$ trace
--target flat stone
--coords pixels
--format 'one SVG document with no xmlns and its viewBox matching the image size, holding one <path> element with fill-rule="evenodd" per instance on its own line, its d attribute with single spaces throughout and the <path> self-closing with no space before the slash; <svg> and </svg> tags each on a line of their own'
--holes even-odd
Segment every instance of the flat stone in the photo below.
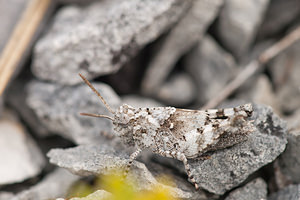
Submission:
<svg viewBox="0 0 300 200">
<path fill-rule="evenodd" d="M 203 39 L 184 59 L 184 67 L 193 78 L 197 86 L 198 100 L 198 104 L 204 104 L 210 99 L 217 95 L 224 87 L 228 82 L 228 81 L 232 79 L 236 73 L 237 67 L 233 57 L 219 46 L 215 40 L 211 37 L 207 35 Z M 217 81 L 211 81 L 215 79 Z"/>
<path fill-rule="evenodd" d="M 299 200 L 300 198 L 300 185 L 291 185 L 281 190 L 276 193 L 272 194 L 268 199 L 269 200 Z"/>
<path fill-rule="evenodd" d="M 155 55 L 147 69 L 144 79 L 142 83 L 142 91 L 146 94 L 154 94 L 165 80 L 172 70 L 179 58 L 187 52 L 196 44 L 200 41 L 207 28 L 214 19 L 218 13 L 219 9 L 223 2 L 223 0 L 195 0 L 190 8 L 185 15 L 170 32 L 161 44 L 159 48 L 155 50 Z"/>
<path fill-rule="evenodd" d="M 67 169 L 73 173 L 81 176 L 94 175 L 109 174 L 112 170 L 117 169 L 123 169 L 128 164 L 129 158 L 129 153 L 120 149 L 120 145 L 109 144 L 108 142 L 103 142 L 96 145 L 82 145 L 74 148 L 64 149 L 53 149 L 47 154 L 50 159 L 50 162 L 59 166 Z M 162 187 L 166 187 L 170 189 L 173 196 L 178 198 L 189 199 L 191 196 L 191 194 L 180 189 L 175 187 L 167 186 L 157 182 L 157 181 L 149 171 L 144 164 L 137 161 L 134 161 L 127 177 L 130 180 L 135 180 L 135 185 L 134 185 L 137 190 L 147 190 L 151 189 L 158 184 Z"/>
<path fill-rule="evenodd" d="M 79 198 L 72 198 L 69 200 L 107 200 L 111 199 L 111 193 L 108 192 L 104 190 L 98 190 L 89 195 L 85 197 Z"/>
<path fill-rule="evenodd" d="M 300 4 L 299 0 L 272 0 L 266 12 L 264 20 L 259 30 L 258 35 L 259 38 L 262 39 L 272 36 L 273 36 L 279 33 L 284 30 L 287 26 L 292 24 L 298 17 L 299 19 L 300 8 Z"/>
<path fill-rule="evenodd" d="M 14 196 L 13 193 L 7 192 L 0 192 L 0 200 L 11 200 L 13 197 Z"/>
<path fill-rule="evenodd" d="M 67 195 L 67 191 L 71 186 L 79 177 L 72 174 L 66 170 L 64 169 L 56 169 L 55 171 L 49 174 L 40 182 L 37 185 L 33 186 L 27 190 L 24 191 L 17 194 L 12 198 L 9 200 L 35 200 L 52 199 L 60 197 Z"/>
<path fill-rule="evenodd" d="M 228 148 L 212 152 L 209 154 L 210 158 L 206 160 L 189 159 L 188 162 L 191 166 L 191 172 L 196 181 L 201 188 L 215 194 L 222 195 L 227 191 L 232 189 L 245 181 L 247 177 L 274 160 L 283 152 L 287 144 L 286 135 L 287 130 L 286 123 L 275 114 L 270 107 L 257 104 L 254 104 L 254 111 L 251 119 L 256 127 L 256 130 L 249 135 L 247 140 Z M 183 166 L 182 162 L 172 159 L 165 158 L 158 156 L 158 162 L 175 168 L 182 173 L 186 173 Z"/>
<path fill-rule="evenodd" d="M 65 168 L 77 175 L 83 176 L 105 174 L 110 174 L 111 170 L 121 168 L 126 166 L 129 155 L 128 153 L 121 151 L 117 151 L 114 145 L 105 142 L 101 142 L 96 145 L 95 144 L 89 145 L 81 145 L 77 147 L 73 148 L 63 149 L 52 149 L 47 155 L 50 159 L 50 163 L 57 165 L 57 166 Z"/>
<path fill-rule="evenodd" d="M 47 80 L 69 85 L 81 82 L 76 78 L 78 73 L 82 73 L 89 79 L 102 75 L 110 74 L 119 70 L 121 66 L 131 58 L 144 46 L 155 39 L 173 25 L 187 8 L 192 1 L 170 0 L 163 1 L 157 0 L 144 0 L 146 1 L 134 0 L 129 1 L 121 0 L 103 0 L 92 4 L 86 7 L 66 6 L 59 11 L 54 19 L 52 27 L 49 30 L 37 43 L 34 49 L 34 57 L 32 69 L 33 73 L 40 79 Z"/>
<path fill-rule="evenodd" d="M 287 179 L 295 183 L 300 183 L 300 157 L 299 159 L 300 151 L 300 129 L 297 130 L 288 132 L 287 137 L 288 143 L 286 149 L 282 155 L 280 157 L 278 162 L 280 167 L 281 172 L 284 174 Z"/>
<path fill-rule="evenodd" d="M 171 166 L 162 165 L 155 161 L 159 156 L 157 155 L 153 155 L 146 163 L 147 167 L 155 178 L 160 179 L 164 177 L 170 178 L 172 186 L 174 184 L 180 189 L 186 192 L 190 193 L 190 195 L 189 200 L 208 200 L 219 199 L 219 196 L 214 194 L 208 193 L 203 190 L 200 189 L 196 190 L 195 189 L 194 185 L 187 181 L 187 180 L 186 176 L 181 176 L 186 173 L 185 172 L 179 173 L 174 171 L 174 168 L 170 167 Z"/>
<path fill-rule="evenodd" d="M 253 200 L 266 200 L 267 198 L 267 185 L 263 179 L 259 178 L 258 178 L 254 180 L 245 185 L 245 186 L 238 188 L 231 192 L 229 194 L 225 199 L 226 200 L 238 200 L 242 199 Z"/>
<path fill-rule="evenodd" d="M 58 84 L 48 83 L 36 81 L 32 81 L 28 86 L 28 94 L 26 100 L 28 106 L 34 111 L 38 118 L 40 123 L 41 123 L 50 131 L 58 134 L 79 144 L 83 144 L 97 142 L 98 139 L 103 139 L 102 134 L 104 132 L 112 133 L 112 124 L 110 120 L 83 116 L 80 115 L 81 112 L 102 114 L 107 115 L 111 115 L 100 100 L 87 85 L 83 84 L 75 86 L 68 86 L 64 87 Z M 103 83 L 92 83 L 94 86 L 101 94 L 108 103 L 114 108 L 118 107 L 121 103 L 120 99 L 110 86 Z"/>
<path fill-rule="evenodd" d="M 191 171 L 199 185 L 201 187 L 213 193 L 222 194 L 243 182 L 248 176 L 263 166 L 271 162 L 284 151 L 287 141 L 285 137 L 287 131 L 285 122 L 275 115 L 270 107 L 259 105 L 254 105 L 254 110 L 252 118 L 253 122 L 257 129 L 253 133 L 249 134 L 248 139 L 244 142 L 235 145 L 231 147 L 213 153 L 210 159 L 202 161 L 190 160 L 191 167 Z"/>
<path fill-rule="evenodd" d="M 51 132 L 41 123 L 40 123 L 38 118 L 35 112 L 28 106 L 24 100 L 24 98 L 25 100 L 27 95 L 26 90 L 26 84 L 32 79 L 25 73 L 23 73 L 23 74 L 17 77 L 13 82 L 13 84 L 10 84 L 8 88 L 6 89 L 5 94 L 5 103 L 17 111 L 20 117 L 33 132 L 35 134 L 39 136 L 40 137 L 45 137 L 51 135 Z"/>
<path fill-rule="evenodd" d="M 195 84 L 192 79 L 190 75 L 186 73 L 178 73 L 170 77 L 170 79 L 163 83 L 159 89 L 158 88 L 157 97 L 158 99 L 163 102 L 167 105 L 177 106 L 177 107 L 186 105 L 192 102 L 196 99 L 197 90 Z"/>
<path fill-rule="evenodd" d="M 228 0 L 224 2 L 224 6 L 222 10 L 216 27 L 218 35 L 222 43 L 229 51 L 233 53 L 236 58 L 239 58 L 245 54 L 248 50 L 250 46 L 255 38 L 257 31 L 259 27 L 262 22 L 264 15 L 269 3 L 269 0 L 251 0 L 247 1 L 233 0 Z"/>
<path fill-rule="evenodd" d="M 300 100 L 299 102 L 300 94 L 300 88 L 299 90 L 300 80 L 298 74 L 300 74 L 300 57 L 297 56 L 300 49 L 300 42 L 298 41 L 291 46 L 286 50 L 274 58 L 269 65 L 270 73 L 276 89 L 276 94 L 281 110 L 288 113 L 294 112 L 298 108 L 300 107 Z"/>
<path fill-rule="evenodd" d="M 14 183 L 18 183 L 38 175 L 41 171 L 45 164 L 45 160 L 40 150 L 35 142 L 27 132 L 22 124 L 14 119 L 14 116 L 10 113 L 6 112 L 0 120 L 0 158 L 1 162 L 0 169 L 0 185 L 10 184 Z"/>
<path fill-rule="evenodd" d="M 300 131 L 300 123 L 299 125 L 300 117 L 300 109 L 298 108 L 293 114 L 286 117 L 285 118 L 286 122 L 287 120 L 288 129 L 290 132 L 293 131 Z"/>
</svg>

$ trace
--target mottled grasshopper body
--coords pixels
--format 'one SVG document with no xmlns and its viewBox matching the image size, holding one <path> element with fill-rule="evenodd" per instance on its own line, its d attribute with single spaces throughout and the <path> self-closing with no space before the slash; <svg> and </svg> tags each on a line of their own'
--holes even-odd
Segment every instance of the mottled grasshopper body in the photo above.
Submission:
<svg viewBox="0 0 300 200">
<path fill-rule="evenodd" d="M 129 163 L 126 169 L 127 173 L 133 161 L 143 149 L 148 149 L 155 153 L 165 157 L 169 157 L 174 158 L 183 162 L 189 178 L 196 188 L 199 188 L 190 171 L 190 167 L 187 161 L 187 158 L 191 159 L 199 157 L 207 152 L 225 148 L 241 142 L 247 139 L 247 135 L 253 131 L 254 127 L 248 119 L 252 115 L 253 109 L 251 104 L 247 104 L 233 108 L 222 109 L 196 110 L 179 109 L 172 107 L 136 108 L 125 104 L 121 106 L 114 112 L 100 94 L 89 82 L 84 76 L 80 75 L 85 82 L 100 98 L 108 110 L 112 113 L 112 117 L 104 115 L 81 113 L 83 115 L 95 117 L 102 117 L 110 119 L 113 123 L 116 135 L 123 139 L 126 144 L 136 147 L 136 151 L 131 154 Z"/>
</svg>

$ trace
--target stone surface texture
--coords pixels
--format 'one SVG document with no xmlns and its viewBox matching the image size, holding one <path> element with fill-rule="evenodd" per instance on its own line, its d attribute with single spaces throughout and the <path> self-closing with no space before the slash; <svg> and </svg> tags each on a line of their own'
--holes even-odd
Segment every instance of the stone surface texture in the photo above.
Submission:
<svg viewBox="0 0 300 200">
<path fill-rule="evenodd" d="M 299 200 L 300 198 L 300 185 L 291 185 L 281 190 L 276 193 L 271 195 L 268 199 L 269 200 Z"/>
<path fill-rule="evenodd" d="M 221 5 L 223 4 L 223 0 L 194 0 L 192 5 L 185 15 L 171 31 L 160 45 L 160 49 L 156 50 L 155 55 L 147 69 L 142 85 L 142 92 L 149 94 L 155 94 L 156 92 L 172 70 L 176 63 L 180 57 L 191 49 L 196 43 L 200 41 L 206 31 L 207 28 L 214 19 L 218 12 Z"/>
<path fill-rule="evenodd" d="M 112 170 L 119 169 L 123 169 L 128 163 L 130 154 L 118 149 L 117 145 L 113 145 L 108 143 L 103 142 L 103 143 L 96 145 L 84 145 L 73 148 L 65 149 L 67 150 L 59 149 L 52 149 L 48 154 L 49 159 L 50 157 L 50 162 L 59 166 L 67 169 L 73 173 L 81 176 L 94 175 L 109 174 Z M 158 184 L 162 187 L 166 187 L 170 189 L 173 196 L 178 198 L 189 199 L 193 195 L 189 192 L 187 192 L 175 187 L 167 186 L 157 182 L 157 181 L 149 171 L 144 164 L 137 161 L 134 161 L 127 177 L 131 180 L 135 180 L 135 186 L 137 190 L 147 190 L 152 189 L 154 185 Z"/>
<path fill-rule="evenodd" d="M 6 112 L 2 117 L 0 121 L 0 158 L 1 162 L 0 169 L 0 185 L 16 183 L 20 182 L 38 175 L 41 171 L 45 164 L 45 160 L 40 150 L 35 142 L 25 129 L 25 128 L 21 123 L 16 121 L 11 113 Z"/>
<path fill-rule="evenodd" d="M 11 200 L 13 198 L 14 194 L 9 192 L 0 192 L 0 200 Z"/>
<path fill-rule="evenodd" d="M 184 67 L 193 78 L 197 86 L 198 100 L 199 104 L 203 104 L 220 92 L 224 87 L 226 83 L 233 78 L 236 73 L 237 66 L 236 65 L 233 57 L 219 46 L 213 38 L 209 36 L 205 36 L 201 42 L 184 58 Z"/>
<path fill-rule="evenodd" d="M 286 123 L 280 119 L 277 115 L 275 115 L 270 107 L 255 104 L 252 119 L 257 130 L 250 134 L 245 142 L 237 144 L 229 148 L 219 151 L 214 152 L 211 156 L 211 158 L 203 161 L 190 160 L 192 174 L 201 187 L 213 193 L 222 194 L 243 182 L 251 174 L 263 166 L 271 162 L 284 151 L 287 142 L 286 138 Z"/>
<path fill-rule="evenodd" d="M 192 79 L 190 75 L 186 73 L 179 73 L 172 76 L 171 76 L 169 80 L 168 80 L 158 89 L 157 96 L 158 99 L 163 102 L 167 105 L 177 106 L 178 107 L 186 105 L 192 102 L 196 99 L 197 90 L 195 84 Z"/>
<path fill-rule="evenodd" d="M 191 172 L 197 182 L 201 188 L 215 194 L 221 195 L 237 186 L 247 179 L 249 176 L 260 168 L 276 159 L 284 150 L 287 144 L 286 133 L 287 132 L 286 123 L 275 114 L 270 107 L 257 104 L 255 104 L 253 116 L 251 117 L 256 128 L 256 130 L 250 134 L 245 142 L 240 143 L 228 148 L 213 152 L 209 154 L 210 158 L 205 160 L 190 159 L 188 161 L 191 166 Z M 158 157 L 157 161 L 162 164 L 174 167 L 182 173 L 185 173 L 182 163 L 173 159 L 167 159 L 162 157 Z"/>
<path fill-rule="evenodd" d="M 5 103 L 10 106 L 14 108 L 18 113 L 21 119 L 28 125 L 31 130 L 33 130 L 33 133 L 41 137 L 43 137 L 51 135 L 50 131 L 41 123 L 40 123 L 38 118 L 35 112 L 27 105 L 25 100 L 27 95 L 26 89 L 25 88 L 28 82 L 30 82 L 30 77 L 26 77 L 27 74 L 20 77 L 16 78 L 13 83 L 14 84 L 10 84 L 5 93 Z"/>
<path fill-rule="evenodd" d="M 181 172 L 183 173 L 174 172 L 174 168 L 171 166 L 162 165 L 162 164 L 155 161 L 158 156 L 159 155 L 154 155 L 150 157 L 152 158 L 146 161 L 142 160 L 142 161 L 146 163 L 147 167 L 152 174 L 155 178 L 160 179 L 165 176 L 169 177 L 173 183 L 174 184 L 183 191 L 188 192 L 192 195 L 189 199 L 190 200 L 214 200 L 219 198 L 219 196 L 214 194 L 208 193 L 203 190 L 200 189 L 196 191 L 194 185 L 189 182 L 188 181 L 185 175 L 184 171 Z"/>
<path fill-rule="evenodd" d="M 300 2 L 297 0 L 273 0 L 269 2 L 271 3 L 270 4 L 265 15 L 265 18 L 259 30 L 258 35 L 259 39 L 270 37 L 268 36 L 273 36 L 281 31 L 283 31 L 286 27 L 294 22 L 300 15 Z M 282 12 L 285 11 L 287 12 Z"/>
<path fill-rule="evenodd" d="M 259 178 L 258 178 L 254 180 L 245 185 L 245 186 L 238 188 L 231 192 L 229 194 L 225 199 L 226 200 L 239 200 L 243 199 L 250 200 L 266 200 L 267 198 L 267 185 L 263 179 Z"/>
<path fill-rule="evenodd" d="M 251 0 L 247 1 L 233 0 L 226 0 L 219 16 L 217 27 L 217 31 L 220 39 L 223 45 L 238 58 L 242 57 L 248 50 L 250 46 L 255 38 L 257 31 L 259 27 L 262 22 L 264 15 L 269 3 L 269 0 Z"/>
<path fill-rule="evenodd" d="M 288 142 L 286 149 L 279 159 L 279 164 L 281 171 L 286 177 L 289 181 L 290 180 L 295 183 L 300 183 L 300 157 L 299 159 L 300 151 L 300 129 L 297 130 L 288 132 L 287 136 Z"/>
<path fill-rule="evenodd" d="M 17 194 L 12 198 L 9 200 L 41 200 L 52 199 L 66 195 L 68 190 L 75 181 L 78 180 L 78 176 L 76 176 L 72 174 L 64 169 L 56 169 L 55 171 L 49 174 L 40 182 L 37 185 L 33 186 L 27 190 L 24 191 Z"/>
<path fill-rule="evenodd" d="M 300 108 L 299 108 L 292 113 L 294 114 L 284 117 L 284 118 L 287 122 L 288 128 L 290 132 L 293 131 L 299 131 L 300 129 L 300 122 L 299 124 L 300 118 Z"/>
<path fill-rule="evenodd" d="M 96 142 L 101 137 L 101 133 L 104 132 L 112 133 L 112 124 L 110 120 L 106 119 L 94 118 L 80 115 L 81 112 L 111 115 L 97 96 L 87 85 L 83 84 L 75 86 L 68 86 L 64 87 L 58 84 L 48 83 L 37 81 L 33 81 L 28 86 L 28 93 L 26 101 L 28 106 L 33 110 L 39 119 L 39 121 L 51 131 L 71 140 L 77 144 L 90 143 Z M 108 103 L 114 108 L 118 107 L 121 103 L 120 99 L 110 86 L 102 83 L 92 83 Z"/>
<path fill-rule="evenodd" d="M 155 39 L 177 21 L 192 1 L 170 0 L 161 1 L 159 0 L 144 0 L 146 1 L 134 0 L 129 1 L 121 0 L 103 0 L 92 4 L 86 7 L 67 6 L 61 9 L 55 17 L 53 25 L 44 37 L 39 40 L 34 49 L 34 57 L 32 69 L 34 73 L 38 78 L 70 85 L 81 81 L 76 78 L 78 73 L 83 73 L 89 80 L 98 76 L 116 72 L 125 63 L 133 56 L 145 45 Z"/>
</svg>

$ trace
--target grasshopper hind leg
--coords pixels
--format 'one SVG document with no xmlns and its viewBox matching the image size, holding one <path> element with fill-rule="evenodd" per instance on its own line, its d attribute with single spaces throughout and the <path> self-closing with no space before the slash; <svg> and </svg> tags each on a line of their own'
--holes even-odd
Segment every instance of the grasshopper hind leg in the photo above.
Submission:
<svg viewBox="0 0 300 200">
<path fill-rule="evenodd" d="M 159 154 L 166 157 L 170 157 L 178 160 L 183 162 L 185 169 L 187 173 L 188 177 L 192 183 L 195 187 L 196 190 L 200 189 L 199 188 L 198 183 L 197 185 L 196 181 L 193 176 L 190 169 L 190 165 L 188 164 L 186 156 L 182 153 L 177 151 L 160 151 Z"/>
</svg>

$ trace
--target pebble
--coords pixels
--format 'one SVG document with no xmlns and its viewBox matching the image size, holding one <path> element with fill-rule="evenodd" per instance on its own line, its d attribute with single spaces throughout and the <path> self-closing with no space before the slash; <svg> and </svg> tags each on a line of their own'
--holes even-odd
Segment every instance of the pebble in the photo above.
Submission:
<svg viewBox="0 0 300 200">
<path fill-rule="evenodd" d="M 0 169 L 0 186 L 7 184 L 19 183 L 27 179 L 33 178 L 39 174 L 42 170 L 46 163 L 45 159 L 42 154 L 39 148 L 35 142 L 25 129 L 24 125 L 17 121 L 12 113 L 6 111 L 3 115 L 0 120 L 0 158 L 1 162 Z"/>
<path fill-rule="evenodd" d="M 217 43 L 211 36 L 207 35 L 203 39 L 184 59 L 184 66 L 187 71 L 192 77 L 196 84 L 197 88 L 197 95 L 198 103 L 203 105 L 210 99 L 217 95 L 224 87 L 236 74 L 237 68 L 234 58 L 230 54 L 220 47 Z"/>
<path fill-rule="evenodd" d="M 165 81 L 179 59 L 201 40 L 206 31 L 207 28 L 214 19 L 218 12 L 220 7 L 223 3 L 223 0 L 194 0 L 190 8 L 182 18 L 166 37 L 162 43 L 161 43 L 159 48 L 155 50 L 154 57 L 147 68 L 147 70 L 142 83 L 142 92 L 145 94 L 155 94 L 160 87 Z"/>
<path fill-rule="evenodd" d="M 111 74 L 117 71 L 144 46 L 154 40 L 174 24 L 186 10 L 191 1 L 171 0 L 159 1 L 161 0 L 133 0 L 129 1 L 123 0 L 105 0 L 96 2 L 84 7 L 69 5 L 60 9 L 53 20 L 53 25 L 41 39 L 35 44 L 34 51 L 32 69 L 33 73 L 40 79 L 67 85 L 73 85 L 81 82 L 77 77 L 77 73 L 82 73 L 90 80 L 96 77 L 103 75 Z"/>
<path fill-rule="evenodd" d="M 264 18 L 264 16 L 270 0 L 251 0 L 247 1 L 233 0 L 228 0 L 224 2 L 224 6 L 221 11 L 217 24 L 217 32 L 222 44 L 238 59 L 248 52 L 251 45 Z"/>
<path fill-rule="evenodd" d="M 267 185 L 263 179 L 259 178 L 256 179 L 246 184 L 245 186 L 238 188 L 231 192 L 229 194 L 225 199 L 226 200 L 238 200 L 242 199 L 251 200 L 266 200 L 267 198 Z"/>
<path fill-rule="evenodd" d="M 40 123 L 42 123 L 49 131 L 60 135 L 78 144 L 94 143 L 104 138 L 102 133 L 112 133 L 112 123 L 110 120 L 90 117 L 80 115 L 80 113 L 94 113 L 98 114 L 111 115 L 98 97 L 92 91 L 87 85 L 83 84 L 72 86 L 62 86 L 58 84 L 42 82 L 40 81 L 31 81 L 28 86 L 28 94 L 26 100 L 28 107 L 32 109 L 38 118 Z M 94 86 L 113 109 L 118 107 L 121 103 L 119 96 L 115 93 L 111 87 L 103 83 L 92 83 Z"/>
</svg>

